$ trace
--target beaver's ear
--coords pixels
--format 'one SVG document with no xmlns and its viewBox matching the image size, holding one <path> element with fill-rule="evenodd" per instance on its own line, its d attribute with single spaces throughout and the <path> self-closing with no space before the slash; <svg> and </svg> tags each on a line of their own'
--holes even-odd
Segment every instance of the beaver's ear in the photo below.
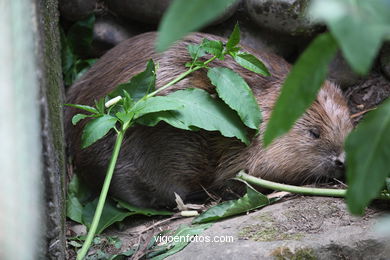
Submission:
<svg viewBox="0 0 390 260">
<path fill-rule="evenodd" d="M 320 130 L 317 128 L 312 128 L 308 130 L 309 133 L 311 137 L 315 139 L 319 139 L 320 137 Z"/>
</svg>

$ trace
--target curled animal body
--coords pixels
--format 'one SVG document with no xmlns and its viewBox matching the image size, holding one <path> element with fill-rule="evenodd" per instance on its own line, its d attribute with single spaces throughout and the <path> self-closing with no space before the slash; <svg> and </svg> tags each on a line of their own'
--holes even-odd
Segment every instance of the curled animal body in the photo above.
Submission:
<svg viewBox="0 0 390 260">
<path fill-rule="evenodd" d="M 304 115 L 299 119 L 288 133 L 274 141 L 271 145 L 264 149 L 262 145 L 262 135 L 283 82 L 291 66 L 281 58 L 271 53 L 253 50 L 242 46 L 243 50 L 251 53 L 263 61 L 272 75 L 265 77 L 242 68 L 229 58 L 222 61 L 215 61 L 209 66 L 225 66 L 235 71 L 243 77 L 251 88 L 262 111 L 263 121 L 260 126 L 260 134 L 253 138 L 248 146 L 233 138 L 226 138 L 215 132 L 179 130 L 164 123 L 151 127 L 138 125 L 128 130 L 118 160 L 110 188 L 111 194 L 134 205 L 154 208 L 174 206 L 174 191 L 184 199 L 205 189 L 219 189 L 224 187 L 229 179 L 235 176 L 242 168 L 251 175 L 275 181 L 292 184 L 301 184 L 328 177 L 337 177 L 342 173 L 344 166 L 343 141 L 352 128 L 349 111 L 345 100 L 340 90 L 333 83 L 326 81 L 319 92 L 317 98 Z M 162 53 L 155 53 L 154 46 L 156 34 L 152 32 L 139 35 L 121 43 L 108 52 L 95 63 L 89 71 L 68 90 L 67 103 L 92 105 L 95 99 L 101 98 L 114 89 L 118 84 L 128 81 L 131 77 L 145 69 L 147 60 L 152 58 L 159 66 L 157 73 L 157 88 L 167 83 L 186 70 L 184 64 L 190 60 L 186 45 L 200 43 L 204 37 L 213 40 L 226 40 L 212 35 L 195 33 L 178 42 L 168 50 Z M 77 170 L 87 183 L 94 187 L 101 187 L 109 161 L 115 139 L 114 132 L 85 149 L 81 149 L 81 135 L 85 121 L 74 127 L 71 123 L 71 117 L 79 111 L 68 106 L 65 111 L 65 130 L 71 153 Z M 214 88 L 203 69 L 195 72 L 169 89 L 164 90 L 160 94 L 165 95 L 173 91 L 190 87 L 201 88 L 213 94 Z"/>
</svg>

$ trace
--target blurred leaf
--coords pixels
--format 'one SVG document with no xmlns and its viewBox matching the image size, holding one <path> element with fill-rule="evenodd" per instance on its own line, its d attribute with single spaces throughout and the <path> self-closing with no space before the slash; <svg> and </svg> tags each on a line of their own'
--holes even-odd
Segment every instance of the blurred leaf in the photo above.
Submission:
<svg viewBox="0 0 390 260">
<path fill-rule="evenodd" d="M 227 8 L 233 4 L 236 0 L 199 0 L 195 1 L 181 0 L 175 0 L 170 5 L 163 17 L 159 27 L 159 31 L 156 48 L 159 51 L 165 51 L 172 43 L 181 38 L 191 31 L 195 31 L 210 22 L 211 22 L 224 12 Z"/>
<path fill-rule="evenodd" d="M 236 215 L 256 209 L 270 204 L 269 199 L 264 195 L 257 191 L 247 183 L 247 193 L 242 197 L 236 200 L 227 201 L 212 207 L 207 210 L 194 219 L 192 223 L 204 223 L 208 222 L 222 219 L 227 217 Z"/>
<path fill-rule="evenodd" d="M 93 29 L 95 21 L 95 16 L 91 14 L 87 19 L 77 22 L 71 26 L 67 34 L 67 38 L 69 46 L 73 53 L 79 56 L 85 56 L 85 54 L 89 53 L 91 45 L 93 38 Z"/>
<path fill-rule="evenodd" d="M 139 123 L 145 124 L 151 126 L 155 125 L 162 120 L 175 127 L 187 130 L 193 130 L 199 128 L 211 131 L 218 131 L 223 135 L 227 137 L 236 137 L 246 144 L 249 144 L 249 140 L 247 136 L 247 129 L 242 123 L 236 112 L 232 110 L 223 102 L 221 100 L 212 98 L 206 91 L 199 89 L 186 89 L 177 91 L 168 95 L 171 99 L 175 100 L 176 103 L 184 106 L 183 108 L 177 111 L 169 111 L 146 114 L 148 115 L 140 118 Z"/>
<path fill-rule="evenodd" d="M 110 97 L 123 96 L 123 90 L 128 92 L 131 97 L 135 102 L 139 100 L 146 95 L 154 91 L 155 87 L 156 75 L 154 62 L 151 60 L 149 60 L 144 71 L 132 77 L 129 82 L 118 85 L 114 91 L 109 94 Z"/>
<path fill-rule="evenodd" d="M 264 144 L 267 145 L 271 143 L 273 139 L 282 135 L 289 131 L 296 120 L 300 117 L 316 98 L 318 91 L 325 79 L 328 69 L 328 64 L 334 56 L 337 50 L 337 45 L 335 41 L 328 32 L 316 37 L 309 46 L 299 58 L 293 67 L 283 85 L 280 96 L 276 102 L 264 135 Z"/>
<path fill-rule="evenodd" d="M 176 230 L 174 234 L 172 234 L 172 237 L 178 236 L 179 237 L 190 237 L 198 235 L 202 233 L 203 231 L 211 226 L 211 224 L 203 224 L 201 225 L 185 226 L 181 226 Z M 166 252 L 157 256 L 150 258 L 152 260 L 161 260 L 180 251 L 188 245 L 190 241 L 185 241 L 185 239 L 180 239 L 177 243 L 173 242 L 166 245 L 166 247 L 170 249 Z"/>
<path fill-rule="evenodd" d="M 311 11 L 312 16 L 320 20 L 324 20 L 329 27 L 332 34 L 336 39 L 340 46 L 344 56 L 353 69 L 358 73 L 362 74 L 366 74 L 369 70 L 376 55 L 385 37 L 390 35 L 390 2 L 387 0 L 369 0 L 371 1 L 362 0 L 352 1 L 338 0 L 323 1 L 319 0 L 314 2 Z"/>
<path fill-rule="evenodd" d="M 387 178 L 386 179 L 386 188 L 389 193 L 390 191 L 390 178 L 389 177 Z M 389 171 L 389 175 L 390 177 L 390 172 Z"/>
<path fill-rule="evenodd" d="M 68 41 L 64 32 L 61 27 L 60 29 L 61 49 L 61 53 L 62 69 L 64 74 L 69 71 L 75 62 L 77 58 L 74 55 L 68 43 Z"/>
<path fill-rule="evenodd" d="M 82 224 L 82 218 L 83 204 L 86 200 L 90 198 L 91 194 L 91 193 L 79 179 L 77 175 L 74 175 L 68 185 L 68 189 L 66 203 L 66 213 L 67 217 L 68 217 L 74 221 L 79 223 Z"/>
<path fill-rule="evenodd" d="M 229 37 L 228 42 L 227 40 L 226 47 L 228 51 L 234 50 L 233 49 L 240 41 L 240 31 L 238 23 L 236 23 L 236 24 L 233 31 Z"/>
<path fill-rule="evenodd" d="M 139 214 L 148 216 L 159 215 L 164 215 L 169 216 L 174 214 L 173 212 L 161 210 L 150 209 L 133 206 L 125 202 L 118 199 L 115 199 L 115 201 L 117 201 L 119 206 L 125 209 L 126 209 L 134 214 Z"/>
<path fill-rule="evenodd" d="M 82 215 L 83 207 L 78 198 L 73 195 L 68 195 L 66 202 L 66 216 L 72 220 L 79 223 L 82 223 Z"/>
<path fill-rule="evenodd" d="M 117 222 L 121 221 L 127 217 L 135 214 L 135 213 L 123 210 L 122 209 L 118 209 L 112 201 L 107 200 L 104 205 L 103 211 L 95 234 L 99 234 L 103 231 L 108 227 Z M 98 202 L 98 197 L 95 200 L 87 204 L 84 208 L 82 214 L 82 218 L 83 222 L 89 229 L 92 223 L 93 218 Z"/>
<path fill-rule="evenodd" d="M 237 63 L 243 67 L 253 72 L 266 76 L 270 76 L 270 74 L 267 68 L 263 63 L 262 61 L 261 61 L 251 54 L 240 52 L 242 53 L 233 54 L 232 56 Z"/>
<path fill-rule="evenodd" d="M 106 135 L 115 125 L 118 119 L 112 116 L 108 115 L 104 115 L 97 118 L 91 119 L 86 125 L 83 130 L 82 137 L 82 148 L 85 148 L 89 146 Z"/>
<path fill-rule="evenodd" d="M 258 130 L 261 120 L 261 114 L 260 109 L 252 91 L 245 81 L 239 74 L 235 72 L 230 69 L 221 67 L 215 67 L 209 69 L 207 74 L 213 85 L 216 86 L 216 89 L 219 96 L 228 106 L 237 112 L 244 124 L 250 128 Z"/>
<path fill-rule="evenodd" d="M 76 73 L 74 77 L 74 81 L 78 79 L 85 74 L 94 63 L 96 63 L 97 59 L 80 59 L 76 61 L 75 66 L 75 73 Z"/>
<path fill-rule="evenodd" d="M 368 113 L 364 119 L 349 136 L 346 141 L 345 147 L 347 154 L 347 177 L 348 183 L 347 200 L 350 211 L 355 214 L 362 214 L 365 208 L 370 202 L 373 199 L 380 194 L 380 190 L 384 188 L 386 178 L 390 173 L 389 163 L 390 153 L 390 100 L 388 100 L 375 110 Z"/>
</svg>

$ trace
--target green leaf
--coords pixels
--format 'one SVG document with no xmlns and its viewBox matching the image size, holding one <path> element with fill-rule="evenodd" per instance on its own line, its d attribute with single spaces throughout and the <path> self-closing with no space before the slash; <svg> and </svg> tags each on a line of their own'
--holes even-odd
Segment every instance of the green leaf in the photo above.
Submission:
<svg viewBox="0 0 390 260">
<path fill-rule="evenodd" d="M 78 198 L 73 195 L 68 195 L 66 202 L 66 216 L 72 220 L 79 223 L 82 223 L 82 215 L 83 207 Z"/>
<path fill-rule="evenodd" d="M 177 236 L 178 237 L 189 237 L 187 238 L 201 234 L 203 231 L 211 226 L 211 224 L 201 224 L 203 225 L 184 226 L 180 226 L 172 236 L 173 237 Z M 161 260 L 180 251 L 188 245 L 190 241 L 186 241 L 185 239 L 181 239 L 177 242 L 168 243 L 167 248 L 170 248 L 167 252 L 151 258 L 149 259 L 153 260 Z"/>
<path fill-rule="evenodd" d="M 169 96 L 154 96 L 156 97 L 151 97 L 137 103 L 132 109 L 135 115 L 135 119 L 136 119 L 146 114 L 152 113 L 155 112 L 173 110 L 177 110 L 183 108 L 184 106 L 183 104 L 179 104 L 176 99 L 173 99 Z"/>
<path fill-rule="evenodd" d="M 350 211 L 355 214 L 362 214 L 365 208 L 369 203 L 373 199 L 377 196 L 385 185 L 385 179 L 390 173 L 389 163 L 390 153 L 390 100 L 388 100 L 375 110 L 368 113 L 364 119 L 349 136 L 346 141 L 345 147 L 347 154 L 347 177 L 348 183 L 347 200 Z"/>
<path fill-rule="evenodd" d="M 174 214 L 173 212 L 160 210 L 149 209 L 145 208 L 141 208 L 134 206 L 131 205 L 125 202 L 118 199 L 116 199 L 114 200 L 118 202 L 119 207 L 126 209 L 134 214 L 139 214 L 149 216 L 158 215 L 162 215 L 169 216 Z"/>
<path fill-rule="evenodd" d="M 142 125 L 151 126 L 151 127 L 155 126 L 161 121 L 163 121 L 171 125 L 176 128 L 188 130 L 196 130 L 198 129 L 191 126 L 186 125 L 183 121 L 180 120 L 181 116 L 180 112 L 176 111 L 161 111 L 159 112 L 151 113 L 144 115 L 136 120 L 137 123 Z"/>
<path fill-rule="evenodd" d="M 223 43 L 220 41 L 213 41 L 206 39 L 204 39 L 201 45 L 201 50 L 207 53 L 211 54 L 215 56 L 219 59 L 223 59 L 224 58 L 223 51 Z"/>
<path fill-rule="evenodd" d="M 258 130 L 261 120 L 261 113 L 257 102 L 250 88 L 245 81 L 240 75 L 233 71 L 227 68 L 218 67 L 214 67 L 209 69 L 208 74 L 207 74 L 213 85 L 216 86 L 216 89 L 219 96 L 226 104 L 237 112 L 244 124 L 250 128 Z"/>
<path fill-rule="evenodd" d="M 236 112 L 232 110 L 223 102 L 221 100 L 212 98 L 206 91 L 199 89 L 185 89 L 167 95 L 178 104 L 185 106 L 178 111 L 169 111 L 146 114 L 146 119 L 137 121 L 140 123 L 150 125 L 154 125 L 162 120 L 175 127 L 188 130 L 193 130 L 199 128 L 211 131 L 219 131 L 223 136 L 230 137 L 236 137 L 246 144 L 249 144 L 249 140 L 247 136 L 247 129 L 242 123 Z"/>
<path fill-rule="evenodd" d="M 264 195 L 257 191 L 252 187 L 247 183 L 247 193 L 243 197 L 236 200 L 227 201 L 210 208 L 206 211 L 201 214 L 193 220 L 193 223 L 204 223 L 217 220 L 236 215 L 256 209 L 270 204 L 269 199 Z"/>
<path fill-rule="evenodd" d="M 81 183 L 77 175 L 74 175 L 68 185 L 68 192 L 66 202 L 66 216 L 74 221 L 83 224 L 82 219 L 83 203 L 91 196 L 91 192 Z"/>
<path fill-rule="evenodd" d="M 151 60 L 149 60 L 146 67 L 145 71 L 138 74 L 131 78 L 129 82 L 118 85 L 114 91 L 109 94 L 110 97 L 122 96 L 124 95 L 123 91 L 127 91 L 131 97 L 135 101 L 139 100 L 146 95 L 155 90 L 156 75 L 154 62 Z"/>
<path fill-rule="evenodd" d="M 95 234 L 99 234 L 103 231 L 108 227 L 117 222 L 121 221 L 129 216 L 134 215 L 134 213 L 132 212 L 125 211 L 121 209 L 116 208 L 114 202 L 107 200 L 104 205 L 103 211 Z M 82 217 L 83 222 L 89 229 L 92 223 L 93 218 L 98 202 L 98 198 L 93 201 L 89 203 L 84 207 L 83 212 L 83 219 Z"/>
<path fill-rule="evenodd" d="M 354 1 L 336 0 L 332 0 L 327 3 L 318 1 L 313 5 L 312 12 L 313 17 L 324 20 L 330 29 L 331 32 L 338 42 L 340 46 L 344 56 L 353 69 L 358 73 L 365 74 L 369 71 L 373 61 L 379 50 L 382 41 L 386 36 L 390 35 L 390 21 L 389 17 L 390 9 L 390 3 L 386 0 Z"/>
<path fill-rule="evenodd" d="M 77 22 L 71 26 L 67 34 L 67 40 L 72 52 L 79 56 L 85 55 L 85 54 L 90 52 L 90 49 L 93 38 L 93 29 L 95 21 L 95 16 L 91 14 L 87 19 Z"/>
<path fill-rule="evenodd" d="M 99 114 L 99 112 L 96 108 L 89 106 L 84 105 L 72 104 L 66 104 L 64 105 L 68 106 L 84 110 L 90 112 L 94 114 Z"/>
<path fill-rule="evenodd" d="M 68 72 L 71 68 L 75 62 L 77 58 L 73 53 L 68 43 L 68 41 L 64 32 L 62 28 L 60 28 L 61 49 L 61 53 L 62 69 L 64 74 Z"/>
<path fill-rule="evenodd" d="M 159 27 L 159 32 L 157 40 L 157 45 L 156 47 L 158 51 L 164 51 L 174 42 L 192 31 L 196 31 L 208 23 L 211 22 L 224 12 L 227 8 L 233 4 L 237 0 L 199 0 L 195 1 L 181 0 L 175 0 L 170 5 L 163 17 Z"/>
<path fill-rule="evenodd" d="M 133 119 L 134 115 L 134 113 L 133 112 L 129 112 L 121 111 L 122 112 L 118 112 L 114 115 L 123 123 L 128 123 Z"/>
<path fill-rule="evenodd" d="M 95 99 L 95 106 L 99 114 L 103 115 L 105 110 L 105 107 L 106 97 L 103 97 L 98 100 L 96 101 Z"/>
<path fill-rule="evenodd" d="M 236 53 L 238 54 L 233 54 L 232 56 L 237 63 L 243 67 L 253 72 L 266 76 L 270 76 L 270 74 L 266 66 L 261 61 L 251 54 L 247 53 Z"/>
<path fill-rule="evenodd" d="M 83 131 L 82 136 L 82 148 L 85 148 L 89 146 L 106 135 L 115 125 L 118 120 L 118 119 L 112 116 L 108 115 L 104 115 L 97 118 L 91 119 L 86 125 Z"/>
<path fill-rule="evenodd" d="M 390 192 L 390 178 L 388 178 L 390 177 L 386 178 L 386 186 L 387 192 Z M 390 172 L 389 173 L 390 175 Z"/>
<path fill-rule="evenodd" d="M 334 56 L 337 50 L 337 45 L 335 41 L 328 32 L 316 37 L 309 46 L 299 58 L 289 74 L 281 90 L 281 94 L 276 102 L 264 135 L 264 144 L 267 145 L 271 143 L 273 139 L 280 136 L 289 131 L 296 120 L 300 117 L 316 98 L 318 91 L 325 79 L 328 69 L 328 64 Z"/>
<path fill-rule="evenodd" d="M 83 114 L 77 114 L 73 116 L 72 119 L 72 124 L 75 125 L 80 121 L 83 119 L 87 118 L 88 116 L 89 118 L 89 115 Z"/>
<path fill-rule="evenodd" d="M 233 31 L 229 37 L 229 38 L 226 44 L 226 47 L 228 51 L 235 50 L 233 49 L 240 41 L 240 31 L 238 23 L 236 23 L 236 24 Z"/>
<path fill-rule="evenodd" d="M 202 57 L 207 54 L 206 53 L 201 47 L 201 44 L 189 44 L 188 46 L 187 44 L 187 49 L 192 59 L 195 60 L 198 58 Z"/>
<path fill-rule="evenodd" d="M 97 59 L 82 59 L 78 60 L 77 60 L 74 66 L 75 66 L 75 73 L 76 73 L 74 81 L 78 79 L 85 74 L 94 63 L 96 63 Z"/>
</svg>

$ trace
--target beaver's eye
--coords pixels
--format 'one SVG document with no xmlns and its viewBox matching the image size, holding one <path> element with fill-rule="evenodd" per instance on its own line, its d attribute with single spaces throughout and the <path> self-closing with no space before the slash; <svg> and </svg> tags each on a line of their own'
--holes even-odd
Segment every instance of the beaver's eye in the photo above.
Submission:
<svg viewBox="0 0 390 260">
<path fill-rule="evenodd" d="M 309 133 L 311 137 L 316 139 L 320 138 L 320 131 L 316 128 L 312 128 L 314 129 L 310 129 L 309 132 Z"/>
</svg>

